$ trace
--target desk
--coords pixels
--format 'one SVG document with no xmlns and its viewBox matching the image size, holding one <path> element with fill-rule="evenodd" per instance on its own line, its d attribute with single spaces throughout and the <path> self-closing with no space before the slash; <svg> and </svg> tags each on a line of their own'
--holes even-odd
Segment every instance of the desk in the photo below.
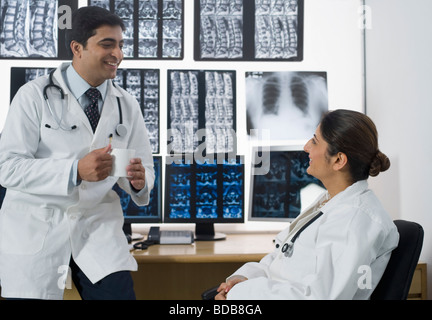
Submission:
<svg viewBox="0 0 432 320">
<path fill-rule="evenodd" d="M 134 250 L 134 256 L 139 266 L 139 272 L 132 273 L 134 280 L 136 294 L 138 299 L 201 299 L 201 293 L 205 290 L 219 284 L 246 262 L 253 261 L 258 261 L 266 254 L 274 249 L 273 239 L 275 235 L 271 234 L 244 234 L 242 235 L 227 235 L 227 240 L 213 241 L 200 241 L 190 245 L 160 245 L 152 246 L 147 250 Z"/>
<path fill-rule="evenodd" d="M 202 291 L 219 284 L 246 262 L 253 261 L 258 261 L 266 254 L 274 249 L 273 241 L 275 234 L 229 234 L 226 240 L 214 241 L 200 241 L 190 245 L 154 245 L 145 250 L 134 250 L 133 254 L 138 264 L 138 272 L 132 272 L 137 299 L 153 300 L 200 300 Z M 74 288 L 65 291 L 65 299 L 79 299 L 78 292 Z"/>
<path fill-rule="evenodd" d="M 200 300 L 203 291 L 217 285 L 246 262 L 253 261 L 258 261 L 266 254 L 274 249 L 273 239 L 275 234 L 228 234 L 226 240 L 219 241 L 199 242 L 189 245 L 157 245 L 151 246 L 146 250 L 134 250 L 133 254 L 138 263 L 138 272 L 132 272 L 137 300 Z M 414 276 L 409 298 L 418 299 L 426 299 L 426 267 L 425 263 L 419 263 Z M 65 299 L 79 299 L 77 292 L 69 289 L 65 291 Z"/>
</svg>

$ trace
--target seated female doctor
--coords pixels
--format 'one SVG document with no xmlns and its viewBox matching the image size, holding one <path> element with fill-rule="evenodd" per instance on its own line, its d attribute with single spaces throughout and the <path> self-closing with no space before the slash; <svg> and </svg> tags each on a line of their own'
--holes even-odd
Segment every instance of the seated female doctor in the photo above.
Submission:
<svg viewBox="0 0 432 320">
<path fill-rule="evenodd" d="M 368 176 L 375 176 L 389 168 L 391 162 L 378 148 L 376 127 L 369 117 L 361 113 L 347 110 L 335 110 L 325 115 L 312 138 L 305 144 L 304 149 L 309 155 L 310 160 L 307 172 L 322 181 L 327 191 L 276 237 L 275 250 L 267 255 L 259 262 L 246 263 L 218 287 L 217 300 L 235 299 L 368 299 L 378 283 L 386 267 L 392 251 L 398 244 L 399 235 L 392 220 L 368 186 L 367 180 Z M 294 239 L 295 234 L 306 224 L 305 229 Z"/>
</svg>

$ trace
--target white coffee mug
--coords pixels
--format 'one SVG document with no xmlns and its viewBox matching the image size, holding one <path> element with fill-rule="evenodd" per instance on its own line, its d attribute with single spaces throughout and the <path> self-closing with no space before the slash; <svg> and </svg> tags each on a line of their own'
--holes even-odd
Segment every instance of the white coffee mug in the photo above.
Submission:
<svg viewBox="0 0 432 320">
<path fill-rule="evenodd" d="M 126 169 L 129 164 L 130 166 L 130 161 L 133 157 L 134 159 L 135 153 L 136 151 L 132 149 L 124 149 L 114 148 L 111 153 L 111 155 L 113 158 L 113 164 L 111 174 L 111 176 L 120 177 L 127 177 L 127 173 Z"/>
</svg>

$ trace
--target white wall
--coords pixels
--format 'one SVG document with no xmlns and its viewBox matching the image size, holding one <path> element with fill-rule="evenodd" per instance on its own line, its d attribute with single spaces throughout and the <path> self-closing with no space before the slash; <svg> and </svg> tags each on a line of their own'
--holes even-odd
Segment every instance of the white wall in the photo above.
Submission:
<svg viewBox="0 0 432 320">
<path fill-rule="evenodd" d="M 376 123 L 380 136 L 380 144 L 382 151 L 386 153 L 392 162 L 391 170 L 374 179 L 370 179 L 370 184 L 394 218 L 416 221 L 422 225 L 425 231 L 424 245 L 420 260 L 428 264 L 428 287 L 429 297 L 432 298 L 432 214 L 431 210 L 432 192 L 430 186 L 432 179 L 432 136 L 430 132 L 432 115 L 432 21 L 430 17 L 432 10 L 432 0 L 413 0 L 408 2 L 404 0 L 366 0 L 366 5 L 370 7 L 372 22 L 371 29 L 366 29 L 366 99 L 367 113 Z"/>
</svg>

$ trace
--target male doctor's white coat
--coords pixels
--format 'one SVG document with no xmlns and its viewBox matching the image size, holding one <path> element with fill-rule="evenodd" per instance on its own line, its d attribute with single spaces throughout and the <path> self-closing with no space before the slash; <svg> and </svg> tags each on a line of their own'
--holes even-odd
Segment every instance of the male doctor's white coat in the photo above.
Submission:
<svg viewBox="0 0 432 320">
<path fill-rule="evenodd" d="M 114 272 L 125 270 L 136 270 L 138 265 L 130 253 L 126 238 L 122 230 L 123 216 L 119 198 L 112 188 L 116 182 L 129 193 L 138 205 L 148 204 L 150 191 L 154 184 L 153 158 L 143 118 L 137 101 L 127 92 L 108 81 L 107 92 L 97 130 L 94 134 L 83 110 L 64 82 L 61 71 L 66 69 L 69 63 L 65 63 L 53 73 L 54 83 L 60 85 L 66 96 L 62 102 L 58 89 L 48 89 L 48 96 L 52 108 L 63 128 L 77 127 L 71 130 L 55 129 L 57 125 L 43 97 L 43 88 L 49 83 L 48 76 L 39 78 L 21 87 L 12 102 L 0 141 L 0 183 L 8 189 L 0 213 L 0 281 L 3 297 L 37 298 L 42 299 L 62 299 L 65 275 L 71 255 L 80 268 L 93 283 Z M 82 182 L 77 186 L 70 187 L 71 170 L 74 160 L 80 159 L 93 150 L 106 147 L 113 133 L 112 147 L 136 149 L 136 156 L 141 158 L 146 171 L 146 186 L 144 192 L 137 197 L 126 178 L 109 177 L 99 182 Z M 129 131 L 125 137 L 115 135 L 115 129 L 119 122 L 117 96 L 121 102 L 123 123 Z"/>
<path fill-rule="evenodd" d="M 296 299 L 300 300 L 311 299 L 368 299 L 380 280 L 390 258 L 391 251 L 398 246 L 399 236 L 395 225 L 372 191 L 368 189 L 367 181 L 363 180 L 355 183 L 335 196 L 320 209 L 319 205 L 328 199 L 328 193 L 324 194 L 316 203 L 302 213 L 290 226 L 276 237 L 276 249 L 265 257 L 258 263 L 253 262 L 245 264 L 231 276 L 243 276 L 250 279 L 236 284 L 228 293 L 228 299 Z M 292 256 L 287 257 L 281 250 L 300 228 L 321 211 L 323 215 L 307 227 L 295 241 Z"/>
</svg>

